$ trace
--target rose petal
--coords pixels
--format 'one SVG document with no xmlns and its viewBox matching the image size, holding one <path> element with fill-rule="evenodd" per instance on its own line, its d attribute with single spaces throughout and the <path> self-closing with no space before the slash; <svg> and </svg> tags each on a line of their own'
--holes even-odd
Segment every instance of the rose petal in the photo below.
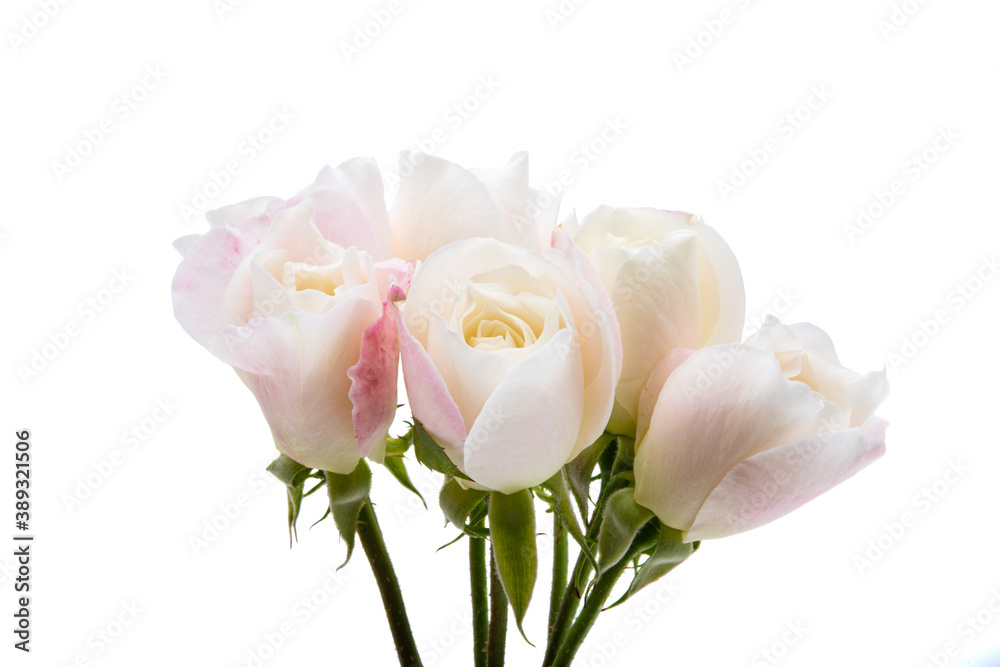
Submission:
<svg viewBox="0 0 1000 667">
<path fill-rule="evenodd" d="M 773 355 L 742 345 L 720 345 L 696 351 L 669 375 L 659 395 L 645 437 L 637 443 L 636 469 L 636 500 L 656 513 L 663 522 L 680 530 L 688 530 L 704 501 L 729 471 L 744 459 L 783 444 L 822 432 L 847 427 L 846 417 L 835 404 L 818 400 L 806 384 L 785 380 Z"/>
<path fill-rule="evenodd" d="M 537 250 L 549 246 L 552 232 L 558 218 L 558 209 L 560 198 L 529 187 L 528 182 L 528 153 L 523 151 L 515 154 L 505 166 L 493 169 L 469 169 L 485 185 L 502 212 L 504 227 L 503 241 Z"/>
<path fill-rule="evenodd" d="M 250 218 L 238 228 L 223 226 L 212 228 L 190 247 L 179 265 L 172 282 L 172 297 L 175 317 L 188 334 L 208 348 L 213 338 L 227 322 L 223 316 L 223 306 L 226 289 L 238 267 L 242 264 L 246 256 L 259 245 L 268 228 L 268 221 L 258 218 Z"/>
<path fill-rule="evenodd" d="M 457 464 L 461 464 L 462 449 L 467 433 L 462 416 L 444 381 L 422 346 L 409 332 L 398 307 L 394 306 L 392 311 L 399 334 L 400 355 L 406 392 L 414 418 L 420 421 L 424 428 L 445 450 Z M 390 298 L 395 302 L 405 298 L 402 289 L 397 286 L 391 289 Z"/>
<path fill-rule="evenodd" d="M 360 454 L 379 462 L 383 459 L 387 433 L 396 413 L 397 405 L 397 386 L 399 359 L 398 333 L 392 305 L 387 301 L 383 305 L 383 315 L 365 329 L 361 344 L 361 355 L 357 364 L 348 369 L 347 374 L 352 381 L 349 397 L 353 405 L 352 416 L 355 436 Z"/>
<path fill-rule="evenodd" d="M 486 403 L 470 431 L 464 447 L 464 471 L 478 483 L 503 493 L 511 493 L 542 483 L 561 469 L 568 459 L 577 441 L 584 410 L 583 388 L 583 368 L 574 351 L 571 331 L 563 329 L 539 351 L 532 354 L 516 364 Z"/>
<path fill-rule="evenodd" d="M 755 455 L 735 466 L 707 498 L 685 538 L 687 542 L 728 536 L 761 526 L 785 515 L 844 481 L 880 457 L 885 451 L 884 438 L 887 422 L 874 417 L 864 428 L 854 428 L 826 433 L 798 440 Z"/>
<path fill-rule="evenodd" d="M 270 426 L 279 450 L 304 465 L 341 474 L 352 472 L 360 457 L 353 429 L 345 426 L 353 423 L 354 405 L 348 397 L 352 386 L 347 370 L 357 363 L 360 354 L 362 337 L 368 325 L 379 317 L 377 304 L 362 298 L 351 298 L 340 303 L 333 309 L 320 315 L 305 313 L 288 313 L 279 318 L 256 318 L 245 327 L 226 327 L 227 338 L 234 343 L 229 355 L 234 365 L 247 371 L 246 379 Z"/>
<path fill-rule="evenodd" d="M 269 211 L 277 210 L 285 204 L 284 200 L 275 197 L 263 196 L 205 212 L 205 217 L 209 224 L 214 227 L 219 226 L 238 227 L 249 218 L 263 216 Z"/>
<path fill-rule="evenodd" d="M 619 432 L 630 434 L 634 431 L 640 394 L 647 381 L 651 368 L 674 349 L 701 347 L 703 336 L 697 238 L 693 232 L 679 231 L 660 242 L 644 247 L 621 265 L 611 291 L 621 329 L 624 354 L 622 375 L 616 390 L 616 397 L 631 419 L 629 424 L 616 425 Z"/>
<path fill-rule="evenodd" d="M 425 260 L 433 251 L 457 240 L 476 237 L 503 238 L 504 230 L 502 214 L 486 186 L 468 170 L 440 158 L 422 154 L 404 152 L 401 156 L 400 174 L 410 173 L 401 177 L 398 195 L 390 213 L 390 220 L 397 256 L 406 260 Z"/>
<path fill-rule="evenodd" d="M 326 239 L 346 248 L 353 246 L 368 253 L 377 263 L 393 257 L 393 246 L 381 174 L 375 161 L 369 158 L 353 158 L 332 169 L 328 166 L 321 170 L 314 184 L 302 193 L 303 198 L 312 204 L 315 225 Z"/>
</svg>

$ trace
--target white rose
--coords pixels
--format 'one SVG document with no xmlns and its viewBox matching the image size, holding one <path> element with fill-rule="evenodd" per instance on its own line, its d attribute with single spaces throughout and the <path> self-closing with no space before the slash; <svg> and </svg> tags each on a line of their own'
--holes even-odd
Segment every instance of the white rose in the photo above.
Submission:
<svg viewBox="0 0 1000 667">
<path fill-rule="evenodd" d="M 716 231 L 703 223 L 699 216 L 650 208 L 614 208 L 602 206 L 585 217 L 578 226 L 574 218 L 563 224 L 576 245 L 592 259 L 601 280 L 609 293 L 620 324 L 624 357 L 622 375 L 616 391 L 616 405 L 608 428 L 611 432 L 634 435 L 640 394 L 653 368 L 673 350 L 697 348 L 740 340 L 745 314 L 745 300 L 743 282 L 735 256 Z"/>
<path fill-rule="evenodd" d="M 398 324 L 404 379 L 412 413 L 460 469 L 482 487 L 509 494 L 544 482 L 602 434 L 612 407 L 614 390 L 621 367 L 614 315 L 606 306 L 601 286 L 587 280 L 586 257 L 576 251 L 549 249 L 541 253 L 489 239 L 473 239 L 456 242 L 431 254 L 414 275 Z"/>
</svg>

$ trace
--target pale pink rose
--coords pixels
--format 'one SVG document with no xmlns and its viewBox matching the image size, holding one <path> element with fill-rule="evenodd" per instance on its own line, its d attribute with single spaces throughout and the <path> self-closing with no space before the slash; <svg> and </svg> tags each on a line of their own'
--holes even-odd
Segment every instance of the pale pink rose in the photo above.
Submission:
<svg viewBox="0 0 1000 667">
<path fill-rule="evenodd" d="M 886 422 L 873 414 L 889 392 L 884 370 L 861 375 L 841 366 L 828 335 L 811 324 L 782 325 L 771 317 L 761 330 L 745 344 L 720 345 L 697 350 L 676 350 L 654 370 L 641 402 L 635 456 L 636 501 L 652 510 L 667 525 L 686 532 L 686 541 L 723 537 L 761 526 L 786 514 L 854 475 L 883 454 Z"/>
<path fill-rule="evenodd" d="M 254 394 L 270 426 L 278 450 L 305 465 L 338 473 L 350 473 L 363 455 L 379 461 L 384 454 L 386 432 L 395 414 L 399 339 L 386 297 L 391 284 L 407 279 L 408 268 L 403 263 L 391 260 L 391 239 L 380 174 L 373 160 L 356 158 L 333 169 L 325 168 L 312 185 L 292 199 L 258 198 L 205 214 L 212 226 L 205 235 L 181 238 L 176 245 L 185 255 L 174 277 L 172 288 L 175 315 L 186 332 L 234 369 Z"/>
<path fill-rule="evenodd" d="M 434 156 L 416 152 L 403 152 L 400 157 L 399 191 L 390 213 L 396 256 L 408 260 L 424 260 L 434 251 L 454 241 L 476 237 L 491 238 L 537 250 L 549 247 L 552 233 L 557 221 L 559 198 L 528 186 L 528 157 L 526 152 L 516 153 L 505 166 L 492 169 L 468 169 Z"/>
<path fill-rule="evenodd" d="M 621 360 L 614 315 L 586 257 L 573 249 L 535 251 L 489 239 L 470 239 L 453 243 L 431 254 L 416 272 L 398 320 L 404 380 L 413 415 L 461 470 L 480 487 L 510 493 L 543 483 L 601 435 L 611 411 Z"/>
<path fill-rule="evenodd" d="M 693 349 L 740 340 L 745 312 L 744 286 L 737 260 L 728 246 L 714 229 L 704 224 L 699 216 L 650 208 L 614 208 L 602 206 L 586 216 L 579 225 L 573 216 L 562 225 L 577 246 L 589 256 L 609 294 L 620 324 L 624 355 L 622 375 L 616 390 L 616 404 L 607 430 L 631 436 L 635 433 L 640 394 L 653 368 L 675 349 Z"/>
</svg>

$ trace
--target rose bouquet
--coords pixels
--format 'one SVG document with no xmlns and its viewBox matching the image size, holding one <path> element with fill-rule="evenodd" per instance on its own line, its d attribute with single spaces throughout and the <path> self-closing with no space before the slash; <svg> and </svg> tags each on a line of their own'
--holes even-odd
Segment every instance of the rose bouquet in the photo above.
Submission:
<svg viewBox="0 0 1000 667">
<path fill-rule="evenodd" d="M 468 542 L 475 665 L 503 665 L 509 610 L 520 631 L 537 580 L 536 505 L 552 514 L 552 586 L 543 665 L 569 665 L 602 609 L 621 603 L 683 562 L 707 539 L 726 537 L 775 520 L 855 474 L 883 453 L 886 423 L 873 413 L 889 391 L 884 371 L 861 375 L 841 366 L 829 336 L 811 324 L 785 325 L 770 317 L 760 331 L 741 343 L 745 312 L 742 277 L 735 257 L 720 235 L 695 215 L 645 208 L 598 208 L 578 222 L 574 214 L 558 223 L 558 198 L 528 186 L 526 154 L 496 170 L 467 169 L 430 155 L 404 153 L 396 200 L 389 211 L 375 161 L 357 158 L 320 172 L 315 182 L 291 199 L 258 198 L 207 213 L 209 232 L 177 240 L 183 257 L 172 285 L 175 316 L 190 335 L 235 370 L 259 402 L 281 456 L 268 469 L 287 485 L 290 528 L 293 532 L 305 497 L 324 489 L 332 518 L 351 555 L 357 536 L 376 575 L 401 666 L 421 665 L 397 580 L 370 499 L 372 463 L 384 465 L 397 481 L 415 492 L 405 465 L 408 459 L 444 475 L 438 503 L 446 518 Z M 406 433 L 392 435 L 400 367 L 412 420 Z M 579 555 L 570 567 L 571 542 Z"/>
</svg>

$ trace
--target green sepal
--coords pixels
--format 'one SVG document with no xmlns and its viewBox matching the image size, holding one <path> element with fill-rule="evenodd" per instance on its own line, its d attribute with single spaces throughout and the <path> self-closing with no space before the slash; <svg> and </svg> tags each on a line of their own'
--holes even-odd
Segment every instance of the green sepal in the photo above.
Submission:
<svg viewBox="0 0 1000 667">
<path fill-rule="evenodd" d="M 464 488 L 453 478 L 447 477 L 439 495 L 439 503 L 447 522 L 453 524 L 471 537 L 482 538 L 489 536 L 489 532 L 481 527 L 474 527 L 469 524 L 477 522 L 468 520 L 481 505 L 485 511 L 485 500 L 489 493 L 485 491 Z"/>
<path fill-rule="evenodd" d="M 598 458 L 598 464 L 600 471 L 600 475 L 602 487 L 610 480 L 619 447 L 619 440 L 617 437 L 608 444 L 610 445 L 605 447 Z"/>
<path fill-rule="evenodd" d="M 697 548 L 697 543 L 683 543 L 683 532 L 661 524 L 657 541 L 651 554 L 639 568 L 627 592 L 617 601 L 606 609 L 619 605 L 633 596 L 644 587 L 660 579 L 689 557 Z"/>
<path fill-rule="evenodd" d="M 567 478 L 569 473 L 565 467 L 541 486 L 550 491 L 552 496 L 551 501 L 553 510 L 579 546 L 583 554 L 589 559 L 596 569 L 597 562 L 592 552 L 591 545 L 584 534 L 577 519 L 571 498 L 571 493 Z"/>
<path fill-rule="evenodd" d="M 450 459 L 439 444 L 425 431 L 419 422 L 415 421 L 412 432 L 412 439 L 417 461 L 429 469 L 448 475 L 471 481 Z"/>
<path fill-rule="evenodd" d="M 533 498 L 530 491 L 523 490 L 510 495 L 492 491 L 489 501 L 489 523 L 493 549 L 498 571 L 513 612 L 518 629 L 525 640 L 530 644 L 523 630 L 523 620 L 530 602 L 537 576 L 537 552 Z"/>
<path fill-rule="evenodd" d="M 363 458 L 352 473 L 343 475 L 326 471 L 326 475 L 330 509 L 339 532 L 347 547 L 347 556 L 344 562 L 338 569 L 344 567 L 349 561 L 353 552 L 358 518 L 363 504 L 367 502 L 371 486 L 371 471 Z"/>
<path fill-rule="evenodd" d="M 565 468 L 568 481 L 584 522 L 588 521 L 590 485 L 593 480 L 593 472 L 601 456 L 610 443 L 614 441 L 617 436 L 605 432 L 591 445 L 585 449 L 571 462 Z"/>
<path fill-rule="evenodd" d="M 630 549 L 639 532 L 654 516 L 650 510 L 637 504 L 634 499 L 634 489 L 630 487 L 616 491 L 608 500 L 601 523 L 598 539 L 598 570 L 601 574 L 621 560 Z"/>
<path fill-rule="evenodd" d="M 618 445 L 615 460 L 612 469 L 613 476 L 631 472 L 634 466 L 635 452 L 635 442 L 634 438 L 623 436 L 618 436 Z"/>
<path fill-rule="evenodd" d="M 410 478 L 403 459 L 400 455 L 387 455 L 383 462 L 384 467 L 389 471 L 402 486 L 416 495 L 421 501 L 427 510 L 427 505 L 425 499 L 412 482 Z"/>
<path fill-rule="evenodd" d="M 289 528 L 290 548 L 297 539 L 297 529 L 296 525 L 299 516 L 304 495 L 304 491 L 302 487 L 298 487 L 286 486 L 286 492 L 288 500 L 288 520 Z"/>
<path fill-rule="evenodd" d="M 402 437 L 396 438 L 387 436 L 385 454 L 387 456 L 400 456 L 406 453 L 412 445 L 412 425 L 410 431 Z"/>
<path fill-rule="evenodd" d="M 312 473 L 313 469 L 303 465 L 282 453 L 280 456 L 267 466 L 266 470 L 276 477 L 280 481 L 284 484 L 289 487 L 301 488 L 305 481 Z"/>
</svg>

